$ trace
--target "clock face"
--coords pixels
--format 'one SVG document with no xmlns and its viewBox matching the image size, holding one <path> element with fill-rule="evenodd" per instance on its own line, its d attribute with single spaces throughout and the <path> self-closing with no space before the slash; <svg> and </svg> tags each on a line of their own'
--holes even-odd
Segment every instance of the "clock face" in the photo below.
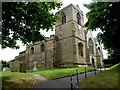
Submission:
<svg viewBox="0 0 120 90">
<path fill-rule="evenodd" d="M 77 25 L 78 29 L 78 30 L 82 30 L 82 29 L 81 25 Z"/>
</svg>

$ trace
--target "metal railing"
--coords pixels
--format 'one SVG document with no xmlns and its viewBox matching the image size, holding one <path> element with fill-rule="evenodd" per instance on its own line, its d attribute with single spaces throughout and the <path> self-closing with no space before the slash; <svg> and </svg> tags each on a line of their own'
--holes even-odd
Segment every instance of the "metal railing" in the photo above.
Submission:
<svg viewBox="0 0 120 90">
<path fill-rule="evenodd" d="M 77 75 L 76 76 L 76 83 L 79 83 L 80 82 L 79 78 L 79 74 L 81 74 L 77 71 L 80 69 L 75 69 L 71 75 L 70 76 L 70 80 L 71 90 L 73 90 L 73 88 L 79 88 L 73 81 L 73 76 Z M 88 67 L 84 67 L 85 69 L 84 73 L 85 77 L 85 79 L 89 78 L 87 76 L 87 69 Z M 91 71 L 94 71 L 95 76 L 97 74 L 96 70 L 97 72 L 97 70 L 95 66 L 89 66 L 89 67 L 93 67 L 95 68 Z M 101 66 L 99 66 L 100 73 L 102 73 Z M 104 68 L 104 71 L 106 71 L 106 68 Z M 75 72 L 76 72 L 76 73 L 75 74 Z"/>
</svg>

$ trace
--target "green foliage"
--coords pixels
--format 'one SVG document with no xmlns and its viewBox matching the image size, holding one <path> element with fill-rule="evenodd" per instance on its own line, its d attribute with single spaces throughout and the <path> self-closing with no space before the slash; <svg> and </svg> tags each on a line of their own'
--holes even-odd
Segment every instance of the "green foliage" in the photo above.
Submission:
<svg viewBox="0 0 120 90">
<path fill-rule="evenodd" d="M 120 44 L 117 42 L 120 42 L 120 22 L 119 24 L 120 20 L 120 2 L 95 2 L 97 3 L 92 3 L 88 5 L 84 5 L 89 9 L 90 9 L 90 13 L 89 11 L 87 14 L 88 21 L 85 26 L 89 29 L 94 30 L 100 29 L 102 32 L 103 33 L 99 33 L 98 36 L 99 41 L 103 43 L 105 48 L 106 49 L 107 49 L 109 53 L 115 53 L 119 55 L 120 55 Z"/>
<path fill-rule="evenodd" d="M 17 40 L 21 40 L 23 44 L 36 43 L 34 42 L 40 41 L 45 39 L 45 38 L 42 34 L 41 36 L 40 30 L 44 30 L 48 31 L 49 29 L 53 29 L 53 25 L 55 25 L 55 23 L 59 18 L 59 16 L 58 15 L 54 15 L 51 10 L 58 9 L 60 8 L 62 4 L 61 3 L 53 2 L 2 2 L 2 47 L 4 48 L 8 47 L 13 48 L 17 48 L 18 50 L 19 46 L 15 44 Z"/>
<path fill-rule="evenodd" d="M 37 82 L 36 78 L 33 76 L 29 74 L 25 73 L 13 72 L 7 71 L 3 71 L 1 75 L 0 73 L 0 75 L 2 78 L 2 88 L 31 88 L 33 85 L 34 84 Z"/>
<path fill-rule="evenodd" d="M 3 60 L 1 60 L 2 66 L 3 68 L 8 67 L 9 69 L 9 64 L 11 63 Z"/>
<path fill-rule="evenodd" d="M 115 64 L 104 64 L 104 67 L 107 68 L 108 68 L 114 65 Z"/>
</svg>

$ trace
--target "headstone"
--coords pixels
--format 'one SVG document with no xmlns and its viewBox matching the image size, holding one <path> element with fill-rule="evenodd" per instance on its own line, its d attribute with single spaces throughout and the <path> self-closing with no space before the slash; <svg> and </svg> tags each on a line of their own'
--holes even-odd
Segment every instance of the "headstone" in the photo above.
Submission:
<svg viewBox="0 0 120 90">
<path fill-rule="evenodd" d="M 33 71 L 36 71 L 37 70 L 36 66 L 37 62 L 35 60 L 33 63 L 34 66 Z"/>
</svg>

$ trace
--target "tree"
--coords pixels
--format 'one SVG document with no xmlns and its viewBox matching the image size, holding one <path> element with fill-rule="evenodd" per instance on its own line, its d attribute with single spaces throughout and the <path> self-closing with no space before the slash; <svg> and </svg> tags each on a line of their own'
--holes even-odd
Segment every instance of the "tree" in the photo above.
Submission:
<svg viewBox="0 0 120 90">
<path fill-rule="evenodd" d="M 4 68 L 8 67 L 9 69 L 9 62 L 5 61 L 6 60 L 1 60 L 2 66 L 2 68 Z"/>
<path fill-rule="evenodd" d="M 119 56 L 120 58 L 120 43 L 119 45 L 120 39 L 119 40 L 120 36 L 120 7 L 119 9 L 120 5 L 120 2 L 98 2 L 94 3 L 91 3 L 87 5 L 84 5 L 91 11 L 87 13 L 87 16 L 88 20 L 86 24 L 84 25 L 88 28 L 86 29 L 95 30 L 99 29 L 103 32 L 101 33 L 99 33 L 98 36 L 98 40 L 104 44 L 105 49 L 107 49 L 110 55 L 111 54 L 116 53 L 118 57 Z"/>
<path fill-rule="evenodd" d="M 53 25 L 55 25 L 56 20 L 60 19 L 61 18 L 57 15 L 55 15 L 50 11 L 56 9 L 58 9 L 60 8 L 62 4 L 61 3 L 53 2 L 3 2 L 2 5 L 2 48 L 10 47 L 11 48 L 19 48 L 19 46 L 15 44 L 17 40 L 21 40 L 23 44 L 25 44 L 34 43 L 45 39 L 45 38 L 40 32 L 41 29 L 44 30 L 48 31 L 49 29 L 53 29 Z"/>
</svg>

